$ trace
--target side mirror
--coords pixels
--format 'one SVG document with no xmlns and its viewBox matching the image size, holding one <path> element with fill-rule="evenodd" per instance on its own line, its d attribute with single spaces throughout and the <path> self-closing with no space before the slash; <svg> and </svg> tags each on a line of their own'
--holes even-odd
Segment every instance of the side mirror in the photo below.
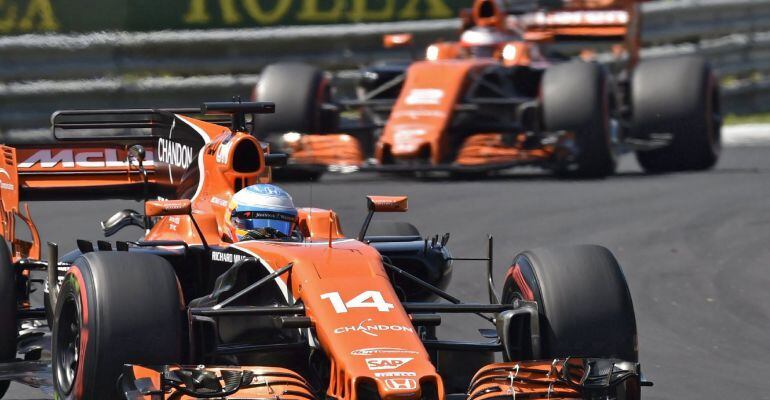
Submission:
<svg viewBox="0 0 770 400">
<path fill-rule="evenodd" d="M 376 212 L 406 212 L 408 209 L 408 196 L 367 196 L 367 207 L 369 211 L 360 231 L 358 237 L 358 241 L 363 241 L 374 214 Z"/>
<path fill-rule="evenodd" d="M 383 46 L 388 49 L 392 48 L 405 47 L 411 46 L 413 43 L 413 35 L 408 33 L 401 33 L 399 34 L 387 34 L 383 36 Z"/>
<path fill-rule="evenodd" d="M 264 158 L 266 166 L 275 167 L 282 167 L 287 165 L 288 161 L 288 155 L 284 153 L 272 153 L 268 154 L 265 154 Z"/>
<path fill-rule="evenodd" d="M 187 199 L 182 199 L 180 200 L 163 200 L 147 201 L 145 205 L 145 212 L 148 217 L 168 216 L 175 215 L 191 215 L 191 201 Z"/>
<path fill-rule="evenodd" d="M 367 196 L 367 204 L 369 212 L 406 212 L 408 209 L 408 196 Z"/>
<path fill-rule="evenodd" d="M 126 209 L 116 213 L 106 220 L 101 222 L 101 227 L 106 237 L 112 236 L 123 228 L 132 225 L 137 226 L 146 230 L 146 226 L 143 215 L 136 211 L 128 209 Z"/>
</svg>

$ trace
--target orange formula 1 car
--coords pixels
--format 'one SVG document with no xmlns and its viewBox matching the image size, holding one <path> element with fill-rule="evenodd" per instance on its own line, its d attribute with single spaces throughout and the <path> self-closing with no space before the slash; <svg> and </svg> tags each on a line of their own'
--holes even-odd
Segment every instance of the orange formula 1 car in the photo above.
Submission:
<svg viewBox="0 0 770 400">
<path fill-rule="evenodd" d="M 57 399 L 352 399 L 548 399 L 580 398 L 639 399 L 641 385 L 634 311 L 629 291 L 618 263 L 608 250 L 594 245 L 525 251 L 514 258 L 499 297 L 492 280 L 492 239 L 485 258 L 453 258 L 446 246 L 450 235 L 425 240 L 409 223 L 372 223 L 374 213 L 407 212 L 407 197 L 368 196 L 368 215 L 358 236 L 350 239 L 342 233 L 337 215 L 331 210 L 300 208 L 289 237 L 236 240 L 227 221 L 228 200 L 241 188 L 269 180 L 271 166 L 281 162 L 281 155 L 272 154 L 245 129 L 245 114 L 272 112 L 272 103 L 206 103 L 202 110 L 139 110 L 65 111 L 54 114 L 51 137 L 12 138 L 15 147 L 1 146 L 0 183 L 4 237 L 13 247 L 0 246 L 0 378 L 53 389 Z M 77 241 L 78 250 L 59 258 L 56 244 L 47 244 L 47 262 L 40 257 L 41 243 L 28 212 L 20 212 L 19 196 L 107 198 L 132 194 L 146 199 L 164 196 L 167 200 L 146 200 L 144 212 L 122 210 L 101 224 L 107 236 L 130 224 L 148 229 L 146 235 L 136 242 Z M 446 292 L 453 261 L 487 261 L 489 304 L 468 304 Z M 436 337 L 444 313 L 471 313 L 485 324 L 481 341 L 448 341 Z M 29 270 L 48 271 L 48 288 L 44 309 L 33 309 L 29 302 Z M 17 238 L 13 220 L 18 217 L 34 232 L 31 243 Z M 223 125 L 221 114 L 232 114 L 230 127 Z M 48 341 L 52 342 L 51 360 L 44 359 Z M 216 114 L 196 120 L 184 114 Z M 25 361 L 14 360 L 18 351 Z"/>
<path fill-rule="evenodd" d="M 254 91 L 254 98 L 276 100 L 278 114 L 257 117 L 256 134 L 289 154 L 294 171 L 315 178 L 322 170 L 351 170 L 407 171 L 446 170 L 458 172 L 481 172 L 521 165 L 539 165 L 567 177 L 604 177 L 614 172 L 618 155 L 633 150 L 643 168 L 649 172 L 708 169 L 717 163 L 720 146 L 721 116 L 717 81 L 707 62 L 695 57 L 639 61 L 640 14 L 636 0 L 556 0 L 526 1 L 476 0 L 472 10 L 464 15 L 464 29 L 459 41 L 434 43 L 427 48 L 425 61 L 379 64 L 362 71 L 355 100 L 335 100 L 328 81 L 320 71 L 302 64 L 278 64 L 266 67 Z M 346 126 L 337 124 L 339 110 L 357 110 L 360 120 Z M 411 35 L 386 36 L 385 46 L 409 45 Z M 563 52 L 580 53 L 580 57 L 565 56 Z"/>
</svg>

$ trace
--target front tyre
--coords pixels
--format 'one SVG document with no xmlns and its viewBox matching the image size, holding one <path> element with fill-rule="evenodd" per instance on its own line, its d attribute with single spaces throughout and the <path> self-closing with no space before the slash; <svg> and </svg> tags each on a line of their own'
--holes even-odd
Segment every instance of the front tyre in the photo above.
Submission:
<svg viewBox="0 0 770 400">
<path fill-rule="evenodd" d="M 66 275 L 57 300 L 54 325 L 52 334 L 54 389 L 57 399 L 108 399 L 117 397 L 117 382 L 124 364 L 164 365 L 181 362 L 182 328 L 182 304 L 175 272 L 165 259 L 154 255 L 122 252 L 99 252 L 86 254 L 77 259 Z"/>
<path fill-rule="evenodd" d="M 636 323 L 632 301 L 623 272 L 611 252 L 604 247 L 593 245 L 540 248 L 523 252 L 516 257 L 512 266 L 507 273 L 503 289 L 503 303 L 510 303 L 517 299 L 537 302 L 541 337 L 541 354 L 544 359 L 572 357 L 616 358 L 634 363 L 638 360 Z"/>
<path fill-rule="evenodd" d="M 546 131 L 551 132 L 565 131 L 572 134 L 574 138 L 573 148 L 567 149 L 567 153 L 558 155 L 555 161 L 555 171 L 557 175 L 569 178 L 602 178 L 614 173 L 617 162 L 611 138 L 609 83 L 606 70 L 598 64 L 575 61 L 550 67 L 544 74 L 541 84 L 542 120 Z"/>
</svg>

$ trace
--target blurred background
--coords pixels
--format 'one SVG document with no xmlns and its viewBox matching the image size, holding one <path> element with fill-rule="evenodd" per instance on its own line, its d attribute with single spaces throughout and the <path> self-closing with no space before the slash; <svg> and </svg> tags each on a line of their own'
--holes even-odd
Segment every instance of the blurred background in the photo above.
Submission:
<svg viewBox="0 0 770 400">
<path fill-rule="evenodd" d="M 279 61 L 304 61 L 331 71 L 343 82 L 350 74 L 344 73 L 377 60 L 422 57 L 427 43 L 440 39 L 454 39 L 460 26 L 459 11 L 472 5 L 472 0 L 179 0 L 169 1 L 137 0 L 5 0 L 0 3 L 0 131 L 47 128 L 52 110 L 70 108 L 124 108 L 177 106 L 195 106 L 204 101 L 230 99 L 234 94 L 248 98 L 261 70 L 267 64 Z M 699 53 L 711 61 L 722 80 L 725 112 L 729 123 L 768 121 L 762 114 L 770 111 L 770 0 L 668 0 L 643 4 L 643 58 Z M 415 48 L 386 50 L 381 46 L 383 33 L 414 32 Z"/>
</svg>

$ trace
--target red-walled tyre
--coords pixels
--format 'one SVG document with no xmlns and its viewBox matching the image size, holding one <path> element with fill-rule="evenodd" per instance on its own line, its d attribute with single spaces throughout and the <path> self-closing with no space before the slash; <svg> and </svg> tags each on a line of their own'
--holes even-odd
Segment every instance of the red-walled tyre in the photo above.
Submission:
<svg viewBox="0 0 770 400">
<path fill-rule="evenodd" d="M 17 337 L 18 331 L 16 317 L 17 304 L 16 293 L 16 286 L 15 282 L 16 276 L 8 247 L 4 239 L 0 235 L 0 363 L 10 362 L 15 359 L 17 347 Z M 0 398 L 2 398 L 8 389 L 10 381 L 0 381 Z"/>
<path fill-rule="evenodd" d="M 123 364 L 163 365 L 181 362 L 183 308 L 175 273 L 167 261 L 155 255 L 123 252 L 97 252 L 85 254 L 76 261 L 66 275 L 58 296 L 52 337 L 53 343 L 53 356 L 52 365 L 56 399 L 105 399 L 118 398 L 117 383 Z"/>
<path fill-rule="evenodd" d="M 630 294 L 623 272 L 611 252 L 604 247 L 593 245 L 530 249 L 516 256 L 504 282 L 502 301 L 507 304 L 517 299 L 537 302 L 541 340 L 541 358 L 546 359 L 569 357 L 615 358 L 635 362 L 638 358 L 635 316 Z"/>
</svg>

